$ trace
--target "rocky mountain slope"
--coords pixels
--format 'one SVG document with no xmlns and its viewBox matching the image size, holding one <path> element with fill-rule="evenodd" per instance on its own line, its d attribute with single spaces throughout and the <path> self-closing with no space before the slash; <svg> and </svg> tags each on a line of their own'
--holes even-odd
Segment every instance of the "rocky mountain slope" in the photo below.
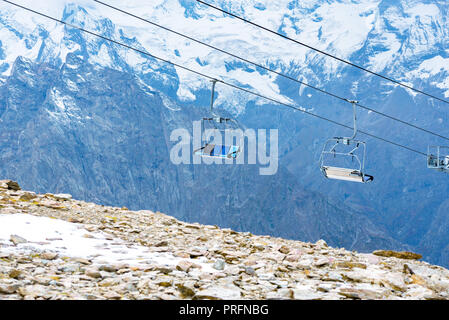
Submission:
<svg viewBox="0 0 449 320">
<path fill-rule="evenodd" d="M 4 179 L 0 184 L 0 299 L 449 299 L 449 270 L 420 261 L 421 256 L 415 253 L 379 250 L 366 254 L 330 247 L 322 240 L 312 243 L 308 243 L 223 229 L 216 226 L 186 223 L 158 212 L 146 211 L 131 211 L 126 208 L 111 207 L 75 200 L 68 194 L 39 194 L 21 190 L 18 184 Z"/>
</svg>

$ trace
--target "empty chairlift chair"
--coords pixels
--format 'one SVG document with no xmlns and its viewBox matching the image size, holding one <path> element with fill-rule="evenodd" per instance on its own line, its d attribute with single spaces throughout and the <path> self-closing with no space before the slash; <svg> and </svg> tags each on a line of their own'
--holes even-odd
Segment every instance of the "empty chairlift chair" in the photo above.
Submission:
<svg viewBox="0 0 449 320">
<path fill-rule="evenodd" d="M 437 170 L 437 171 L 449 173 L 449 147 L 445 146 L 429 146 L 428 148 L 427 159 L 427 167 L 431 169 Z"/>
<path fill-rule="evenodd" d="M 237 129 L 239 127 L 237 123 L 234 119 L 222 117 L 216 114 L 213 109 L 214 99 L 215 87 L 217 80 L 212 80 L 212 84 L 211 99 L 210 108 L 211 116 L 202 118 L 202 133 L 205 129 L 209 129 L 218 130 L 222 134 L 222 138 L 224 138 L 227 130 Z M 194 154 L 204 157 L 216 158 L 229 159 L 236 159 L 240 153 L 241 150 L 239 146 L 233 145 L 224 145 L 206 142 L 202 147 L 194 151 Z"/>
<path fill-rule="evenodd" d="M 363 183 L 373 181 L 374 177 L 365 173 L 364 171 L 364 167 L 366 155 L 366 143 L 355 139 L 357 133 L 356 118 L 356 101 L 348 101 L 353 104 L 354 122 L 354 132 L 352 137 L 335 137 L 328 140 L 323 148 L 320 159 L 320 168 L 323 174 L 326 178 L 340 180 Z"/>
</svg>

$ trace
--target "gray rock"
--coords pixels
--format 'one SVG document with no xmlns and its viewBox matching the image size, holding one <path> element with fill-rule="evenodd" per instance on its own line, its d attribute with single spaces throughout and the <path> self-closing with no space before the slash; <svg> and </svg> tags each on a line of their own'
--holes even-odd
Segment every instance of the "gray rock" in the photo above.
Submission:
<svg viewBox="0 0 449 320">
<path fill-rule="evenodd" d="M 115 272 L 119 269 L 116 266 L 108 264 L 104 265 L 101 265 L 99 268 L 100 271 L 113 272 Z"/>
<path fill-rule="evenodd" d="M 241 269 L 237 266 L 233 266 L 226 268 L 225 273 L 228 275 L 235 276 L 233 275 L 238 275 L 240 273 Z"/>
<path fill-rule="evenodd" d="M 259 280 L 264 281 L 271 281 L 276 279 L 275 275 L 272 273 L 257 273 L 257 275 L 259 279 Z"/>
<path fill-rule="evenodd" d="M 185 260 L 183 260 L 179 262 L 176 267 L 177 270 L 185 272 L 189 272 L 189 271 L 193 266 L 194 265 L 190 262 Z"/>
<path fill-rule="evenodd" d="M 272 291 L 267 293 L 266 295 L 266 299 L 271 300 L 277 300 L 290 299 L 294 299 L 294 293 L 292 289 L 280 289 L 277 291 Z"/>
<path fill-rule="evenodd" d="M 110 291 L 108 292 L 103 295 L 104 297 L 105 298 L 109 300 L 118 300 L 122 299 L 122 295 L 119 294 L 119 293 L 112 291 Z"/>
<path fill-rule="evenodd" d="M 222 259 L 217 259 L 213 265 L 213 268 L 217 270 L 221 270 L 220 271 L 225 269 L 226 264 L 224 260 Z"/>
<path fill-rule="evenodd" d="M 133 283 L 128 283 L 124 286 L 124 290 L 128 292 L 134 292 L 138 291 L 138 290 L 135 284 Z"/>
<path fill-rule="evenodd" d="M 8 189 L 11 190 L 17 191 L 21 190 L 21 189 L 18 183 L 14 181 L 8 180 L 10 181 L 6 182 Z"/>
<path fill-rule="evenodd" d="M 238 287 L 229 285 L 227 286 L 212 286 L 205 289 L 200 290 L 195 294 L 194 299 L 203 300 L 203 299 L 212 300 L 234 300 L 241 299 L 241 291 Z"/>
<path fill-rule="evenodd" d="M 37 197 L 35 193 L 27 192 L 26 192 L 20 196 L 20 200 L 29 201 L 36 198 Z"/>
<path fill-rule="evenodd" d="M 79 272 L 80 270 L 79 266 L 74 264 L 67 264 L 69 265 L 62 266 L 58 268 L 58 271 L 66 273 L 70 273 Z"/>
<path fill-rule="evenodd" d="M 16 235 L 11 235 L 10 237 L 10 241 L 15 245 L 26 243 L 29 242 L 26 239 L 20 236 Z"/>
<path fill-rule="evenodd" d="M 45 252 L 40 255 L 40 256 L 42 259 L 49 260 L 53 260 L 57 258 L 58 256 L 58 254 L 53 252 Z"/>
<path fill-rule="evenodd" d="M 322 258 L 318 260 L 314 263 L 314 266 L 319 267 L 323 267 L 329 265 L 329 260 L 326 258 Z"/>
<path fill-rule="evenodd" d="M 9 277 L 14 279 L 18 279 L 23 273 L 21 270 L 17 269 L 14 269 L 10 271 L 8 275 Z"/>
<path fill-rule="evenodd" d="M 195 293 L 194 289 L 190 286 L 188 286 L 184 284 L 177 284 L 176 286 L 178 290 L 179 291 L 182 298 L 194 297 Z"/>
<path fill-rule="evenodd" d="M 53 196 L 56 200 L 61 201 L 65 201 L 70 200 L 72 199 L 72 195 L 68 194 L 54 194 Z"/>
<path fill-rule="evenodd" d="M 85 270 L 85 275 L 89 276 L 90 277 L 98 279 L 98 278 L 102 278 L 102 277 L 101 273 L 96 269 L 94 268 L 89 268 Z"/>
<path fill-rule="evenodd" d="M 245 269 L 245 273 L 251 276 L 257 275 L 256 274 L 255 270 L 251 267 L 246 267 Z"/>
<path fill-rule="evenodd" d="M 315 244 L 316 246 L 324 248 L 327 248 L 328 246 L 325 240 L 319 239 L 321 240 L 318 240 Z"/>
<path fill-rule="evenodd" d="M 0 294 L 12 294 L 16 293 L 20 286 L 17 284 L 0 284 Z"/>
<path fill-rule="evenodd" d="M 82 258 L 76 258 L 72 261 L 85 265 L 90 265 L 92 262 L 90 260 Z"/>
<path fill-rule="evenodd" d="M 322 298 L 322 294 L 315 292 L 314 291 L 311 287 L 310 289 L 293 289 L 293 299 L 300 300 L 313 300 L 320 299 Z"/>
</svg>

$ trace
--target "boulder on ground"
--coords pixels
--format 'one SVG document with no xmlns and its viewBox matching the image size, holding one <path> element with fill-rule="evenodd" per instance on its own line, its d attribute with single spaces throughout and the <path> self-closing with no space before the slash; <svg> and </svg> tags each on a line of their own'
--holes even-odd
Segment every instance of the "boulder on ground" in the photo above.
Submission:
<svg viewBox="0 0 449 320">
<path fill-rule="evenodd" d="M 400 252 L 389 250 L 377 250 L 372 253 L 375 255 L 385 257 L 393 257 L 403 259 L 408 259 L 417 260 L 422 258 L 422 255 L 416 253 L 403 251 L 404 252 Z"/>
</svg>

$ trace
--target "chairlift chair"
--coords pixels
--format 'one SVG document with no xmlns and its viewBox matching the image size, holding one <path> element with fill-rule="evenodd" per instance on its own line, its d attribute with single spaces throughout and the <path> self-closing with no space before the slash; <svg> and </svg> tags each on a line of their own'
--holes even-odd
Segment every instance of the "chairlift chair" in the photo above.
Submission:
<svg viewBox="0 0 449 320">
<path fill-rule="evenodd" d="M 449 147 L 445 146 L 430 146 L 428 147 L 427 158 L 427 167 L 431 169 L 437 170 L 437 171 L 449 173 Z"/>
<path fill-rule="evenodd" d="M 320 159 L 320 168 L 323 174 L 326 178 L 354 182 L 365 183 L 373 181 L 374 177 L 365 173 L 364 171 L 364 167 L 366 156 L 366 143 L 355 139 L 357 133 L 356 116 L 356 105 L 357 101 L 347 101 L 353 104 L 354 124 L 354 132 L 352 137 L 335 137 L 327 140 L 323 148 Z M 337 158 L 343 160 L 343 165 L 337 165 Z M 351 160 L 351 166 L 348 165 L 348 160 Z"/>
<path fill-rule="evenodd" d="M 213 108 L 215 92 L 215 85 L 218 80 L 215 79 L 211 81 L 212 83 L 210 110 L 211 116 L 207 117 L 203 117 L 201 121 L 202 129 L 203 133 L 207 127 L 211 129 L 217 130 L 225 136 L 227 130 L 239 128 L 237 123 L 233 118 L 222 117 L 214 112 Z M 194 154 L 203 157 L 215 158 L 230 159 L 236 159 L 240 153 L 241 150 L 239 146 L 233 145 L 221 145 L 209 142 L 205 142 L 205 144 L 200 148 L 194 151 Z"/>
</svg>

